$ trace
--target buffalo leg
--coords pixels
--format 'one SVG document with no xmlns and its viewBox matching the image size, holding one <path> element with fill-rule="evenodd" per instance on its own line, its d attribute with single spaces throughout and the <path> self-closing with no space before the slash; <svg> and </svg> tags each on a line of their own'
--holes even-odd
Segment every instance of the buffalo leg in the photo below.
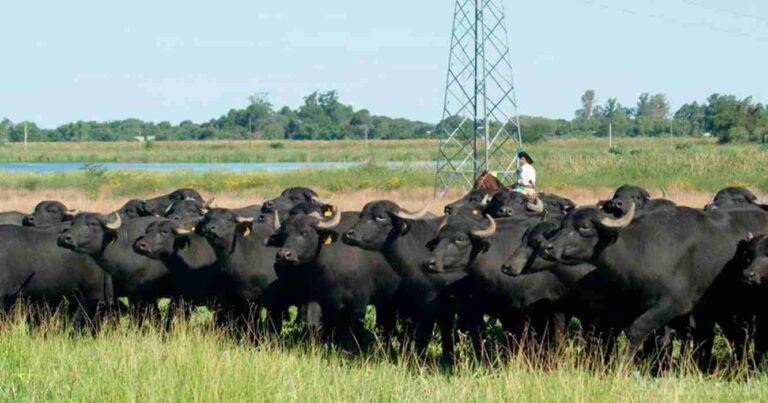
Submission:
<svg viewBox="0 0 768 403">
<path fill-rule="evenodd" d="M 441 335 L 441 343 L 442 351 L 441 360 L 444 365 L 453 365 L 456 335 L 454 323 L 454 317 L 453 312 L 445 310 L 439 313 L 438 324 Z"/>
<path fill-rule="evenodd" d="M 630 326 L 626 330 L 629 343 L 629 353 L 632 357 L 643 344 L 646 338 L 654 331 L 667 324 L 675 318 L 683 315 L 686 311 L 682 309 L 671 301 L 664 301 L 648 310 L 634 320 Z"/>
</svg>

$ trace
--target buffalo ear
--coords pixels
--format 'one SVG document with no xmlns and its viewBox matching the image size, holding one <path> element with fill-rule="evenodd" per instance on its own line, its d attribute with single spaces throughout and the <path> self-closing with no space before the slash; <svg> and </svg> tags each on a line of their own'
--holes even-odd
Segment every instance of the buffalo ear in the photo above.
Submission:
<svg viewBox="0 0 768 403">
<path fill-rule="evenodd" d="M 435 239 L 430 240 L 425 246 L 428 250 L 433 251 L 437 246 L 439 242 L 439 238 L 435 238 Z"/>
<path fill-rule="evenodd" d="M 279 234 L 275 234 L 268 236 L 270 237 L 265 238 L 264 242 L 265 246 L 270 247 L 279 248 L 277 247 L 282 247 L 284 244 L 284 238 L 278 233 Z"/>
</svg>

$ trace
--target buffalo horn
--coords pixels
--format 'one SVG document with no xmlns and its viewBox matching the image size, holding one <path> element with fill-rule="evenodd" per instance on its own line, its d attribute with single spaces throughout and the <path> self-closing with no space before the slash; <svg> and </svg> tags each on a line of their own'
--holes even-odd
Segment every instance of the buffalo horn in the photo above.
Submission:
<svg viewBox="0 0 768 403">
<path fill-rule="evenodd" d="M 539 213 L 543 211 L 544 211 L 544 207 L 543 203 L 539 197 L 535 198 L 533 202 L 529 202 L 526 204 L 526 208 L 530 211 Z"/>
<path fill-rule="evenodd" d="M 486 229 L 472 231 L 472 235 L 473 235 L 479 238 L 487 238 L 493 235 L 496 231 L 496 222 L 491 216 L 487 215 L 484 217 L 489 221 L 489 225 Z"/>
<path fill-rule="evenodd" d="M 316 227 L 320 229 L 330 229 L 336 227 L 341 221 L 341 215 L 335 205 L 332 211 L 333 213 L 331 217 L 328 221 L 320 220 L 316 226 Z"/>
<path fill-rule="evenodd" d="M 600 219 L 600 224 L 603 226 L 609 228 L 621 228 L 625 227 L 629 225 L 633 219 L 635 214 L 635 204 L 631 203 L 629 210 L 626 214 L 619 218 L 613 218 L 606 216 Z"/>
<path fill-rule="evenodd" d="M 279 230 L 281 225 L 280 220 L 279 214 L 277 210 L 275 210 L 273 214 L 274 214 L 273 227 L 274 230 L 277 231 Z"/>
<path fill-rule="evenodd" d="M 122 221 L 120 215 L 116 213 L 112 213 L 111 215 L 113 218 L 107 221 L 105 225 L 105 227 L 109 229 L 116 230 L 121 227 Z"/>
<path fill-rule="evenodd" d="M 395 213 L 396 216 L 402 219 L 411 220 L 417 220 L 423 218 L 427 211 L 427 206 L 424 206 L 422 209 L 414 213 L 403 209 L 398 209 Z"/>
</svg>

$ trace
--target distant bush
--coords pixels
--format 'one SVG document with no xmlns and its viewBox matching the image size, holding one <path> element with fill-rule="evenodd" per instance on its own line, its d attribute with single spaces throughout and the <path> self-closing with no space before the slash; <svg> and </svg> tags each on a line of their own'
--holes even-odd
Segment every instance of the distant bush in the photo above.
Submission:
<svg viewBox="0 0 768 403">
<path fill-rule="evenodd" d="M 720 144 L 735 143 L 747 142 L 751 140 L 751 136 L 748 130 L 740 126 L 736 126 L 729 129 L 725 132 L 719 136 L 718 141 Z"/>
</svg>

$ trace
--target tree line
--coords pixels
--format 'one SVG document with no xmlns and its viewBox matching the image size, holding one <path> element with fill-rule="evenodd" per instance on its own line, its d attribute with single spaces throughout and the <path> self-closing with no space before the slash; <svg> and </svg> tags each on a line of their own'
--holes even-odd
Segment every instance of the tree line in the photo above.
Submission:
<svg viewBox="0 0 768 403">
<path fill-rule="evenodd" d="M 301 140 L 380 139 L 414 139 L 437 138 L 444 135 L 445 128 L 455 126 L 456 116 L 435 124 L 405 119 L 374 115 L 366 109 L 356 109 L 341 102 L 336 91 L 313 92 L 305 97 L 302 105 L 295 109 L 285 106 L 276 110 L 265 93 L 254 94 L 245 108 L 234 108 L 224 115 L 202 123 L 184 121 L 176 125 L 166 122 L 149 122 L 138 119 L 129 119 L 103 122 L 81 121 L 64 124 L 52 129 L 41 128 L 33 122 L 14 122 L 4 118 L 0 123 L 0 141 L 24 142 L 25 129 L 30 141 L 128 141 L 138 136 L 151 136 L 158 140 L 197 140 L 236 139 Z M 742 99 L 732 95 L 713 94 L 703 103 L 694 102 L 685 104 L 673 113 L 665 94 L 641 94 L 635 106 L 624 106 L 615 98 L 609 98 L 601 105 L 594 90 L 588 90 L 581 96 L 581 105 L 572 120 L 525 116 L 520 117 L 521 130 L 526 141 L 532 142 L 559 137 L 592 136 L 605 137 L 611 134 L 615 136 L 696 136 L 709 135 L 717 137 L 721 143 L 740 142 L 763 142 L 768 140 L 768 108 L 749 97 Z"/>
</svg>

